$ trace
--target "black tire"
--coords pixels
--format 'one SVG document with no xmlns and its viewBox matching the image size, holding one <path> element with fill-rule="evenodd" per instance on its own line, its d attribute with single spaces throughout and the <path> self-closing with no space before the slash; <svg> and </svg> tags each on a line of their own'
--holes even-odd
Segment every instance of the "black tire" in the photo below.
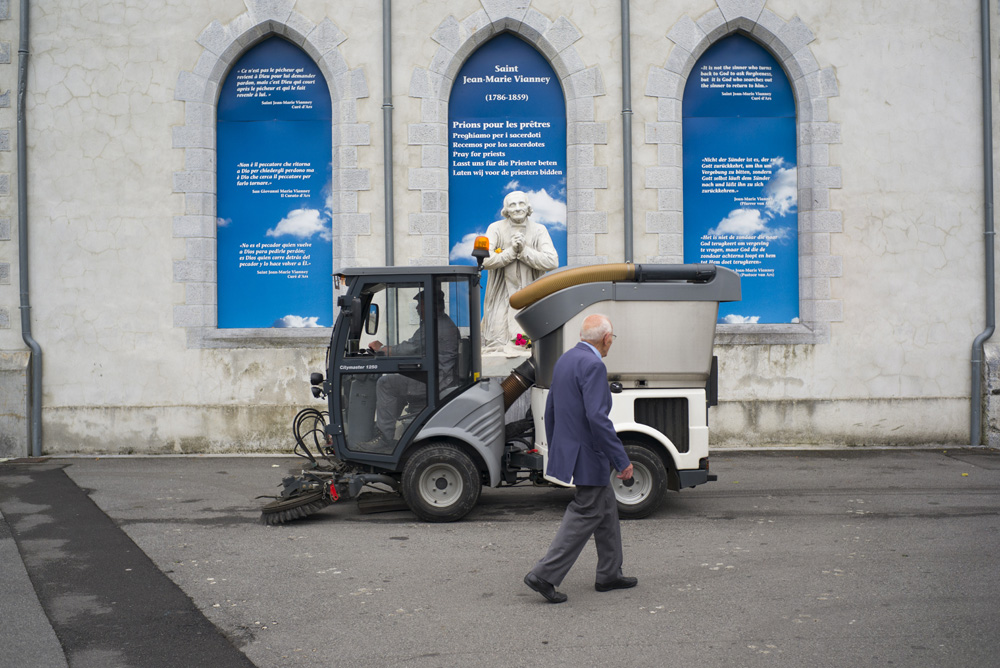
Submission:
<svg viewBox="0 0 1000 668">
<path fill-rule="evenodd" d="M 309 491 L 273 501 L 263 506 L 261 513 L 261 523 L 268 525 L 278 525 L 296 519 L 302 518 L 317 512 L 332 504 L 332 500 L 321 491 Z"/>
<path fill-rule="evenodd" d="M 433 444 L 422 447 L 410 457 L 403 469 L 401 488 L 404 499 L 411 510 L 421 519 L 428 522 L 447 522 L 456 521 L 468 514 L 478 501 L 481 490 L 479 473 L 470 457 L 457 447 L 449 444 Z"/>
<path fill-rule="evenodd" d="M 618 503 L 619 517 L 627 519 L 636 519 L 646 517 L 659 507 L 663 500 L 667 491 L 667 472 L 662 459 L 650 446 L 634 441 L 623 440 L 627 456 L 633 465 L 633 486 L 627 486 L 617 478 L 617 472 L 612 472 L 611 481 Z"/>
</svg>

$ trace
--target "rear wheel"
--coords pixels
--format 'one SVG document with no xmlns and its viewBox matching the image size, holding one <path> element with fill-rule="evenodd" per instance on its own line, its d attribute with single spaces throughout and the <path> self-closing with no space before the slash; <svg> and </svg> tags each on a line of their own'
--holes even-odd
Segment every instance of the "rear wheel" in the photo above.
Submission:
<svg viewBox="0 0 1000 668">
<path fill-rule="evenodd" d="M 457 447 L 449 444 L 426 445 L 412 455 L 405 465 L 402 476 L 401 489 L 404 498 L 411 510 L 422 520 L 430 522 L 448 522 L 460 519 L 470 512 L 477 502 L 481 491 L 481 484 L 478 471 L 470 457 Z"/>
<path fill-rule="evenodd" d="M 614 471 L 611 475 L 611 483 L 617 499 L 619 516 L 628 519 L 637 519 L 649 515 L 663 502 L 667 488 L 667 472 L 661 457 L 650 446 L 634 441 L 624 441 L 626 453 L 633 466 L 633 484 L 627 487 Z"/>
</svg>

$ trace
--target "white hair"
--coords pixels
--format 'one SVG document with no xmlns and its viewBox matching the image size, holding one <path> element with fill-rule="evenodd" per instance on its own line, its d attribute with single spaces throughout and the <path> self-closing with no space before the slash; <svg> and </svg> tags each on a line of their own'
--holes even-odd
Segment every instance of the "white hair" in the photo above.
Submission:
<svg viewBox="0 0 1000 668">
<path fill-rule="evenodd" d="M 605 336 L 613 331 L 612 325 L 609 319 L 602 314 L 591 314 L 584 319 L 580 332 L 580 340 L 592 343 L 602 341 Z"/>
</svg>

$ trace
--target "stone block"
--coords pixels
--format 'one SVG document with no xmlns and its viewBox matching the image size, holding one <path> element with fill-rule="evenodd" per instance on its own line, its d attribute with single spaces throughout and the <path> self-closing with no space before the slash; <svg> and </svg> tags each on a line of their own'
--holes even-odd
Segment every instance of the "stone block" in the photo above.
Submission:
<svg viewBox="0 0 1000 668">
<path fill-rule="evenodd" d="M 421 194 L 421 211 L 425 213 L 448 213 L 448 203 L 449 197 L 447 191 L 423 191 Z"/>
<path fill-rule="evenodd" d="M 591 97 L 605 95 L 605 89 L 602 77 L 599 68 L 593 67 L 586 70 L 571 75 L 568 80 L 567 93 L 567 97 Z"/>
<path fill-rule="evenodd" d="M 2 351 L 0 355 L 0 458 L 12 458 L 29 456 L 27 401 L 28 373 L 30 362 L 30 352 Z"/>
<path fill-rule="evenodd" d="M 448 173 L 447 169 L 435 168 L 418 168 L 409 170 L 408 189 L 413 190 L 446 190 L 448 182 Z"/>
<path fill-rule="evenodd" d="M 423 98 L 421 101 L 421 114 L 420 119 L 422 123 L 439 123 L 446 124 L 448 121 L 448 105 L 446 101 L 435 98 Z"/>
<path fill-rule="evenodd" d="M 1000 447 L 1000 343 L 987 341 L 984 346 L 984 363 L 981 369 L 982 377 L 981 394 L 982 408 L 982 427 L 983 433 L 979 435 L 981 440 L 980 444 L 995 448 Z"/>
<path fill-rule="evenodd" d="M 548 31 L 552 24 L 548 18 L 536 10 L 529 8 L 523 17 L 521 30 L 525 35 L 536 39 L 541 37 Z"/>
<path fill-rule="evenodd" d="M 185 286 L 185 300 L 187 305 L 217 305 L 217 285 L 214 283 L 187 283 Z"/>
<path fill-rule="evenodd" d="M 244 0 L 252 20 L 255 23 L 261 23 L 272 20 L 281 24 L 285 23 L 292 11 L 296 0 Z"/>
<path fill-rule="evenodd" d="M 186 257 L 187 260 L 202 260 L 215 261 L 217 257 L 216 250 L 216 239 L 213 237 L 205 237 L 203 238 L 188 238 L 185 243 Z"/>
<path fill-rule="evenodd" d="M 308 40 L 324 55 L 335 49 L 348 38 L 329 18 L 325 18 L 308 34 Z"/>
<path fill-rule="evenodd" d="M 432 39 L 444 48 L 453 53 L 457 52 L 461 45 L 461 27 L 457 20 L 454 16 L 448 16 L 438 27 L 432 35 Z"/>
<path fill-rule="evenodd" d="M 432 144 L 437 145 L 446 144 L 448 140 L 447 131 L 447 127 L 445 123 L 417 123 L 408 125 L 408 144 L 413 145 Z"/>
<path fill-rule="evenodd" d="M 561 17 L 554 22 L 545 33 L 546 40 L 557 53 L 568 47 L 581 38 L 581 34 L 566 17 Z"/>
<path fill-rule="evenodd" d="M 682 188 L 682 170 L 678 167 L 650 167 L 645 170 L 645 188 Z"/>
<path fill-rule="evenodd" d="M 659 256 L 675 256 L 683 254 L 683 235 L 677 234 L 659 234 L 657 237 L 657 251 Z"/>
<path fill-rule="evenodd" d="M 217 280 L 216 273 L 216 262 L 204 260 L 182 260 L 173 262 L 173 267 L 174 281 L 179 283 L 196 282 L 214 282 Z"/>
<path fill-rule="evenodd" d="M 780 55 L 786 57 L 795 53 L 813 41 L 815 37 L 812 32 L 804 22 L 797 16 L 795 16 L 776 32 L 776 40 L 773 44 L 776 48 L 779 44 L 788 52 Z"/>
<path fill-rule="evenodd" d="M 768 46 L 775 39 L 778 32 L 783 29 L 785 25 L 785 21 L 765 7 L 760 13 L 757 19 L 756 24 L 750 34 Z"/>
<path fill-rule="evenodd" d="M 679 76 L 688 71 L 693 67 L 695 60 L 692 54 L 685 49 L 676 46 L 671 49 L 668 57 L 662 69 L 666 72 L 676 74 Z"/>
<path fill-rule="evenodd" d="M 217 209 L 217 202 L 216 195 L 213 191 L 212 193 L 185 193 L 184 198 L 186 215 L 210 215 L 214 225 Z"/>
<path fill-rule="evenodd" d="M 682 194 L 682 189 L 660 189 L 657 191 L 658 211 L 665 211 L 672 212 L 681 210 Z"/>
<path fill-rule="evenodd" d="M 11 64 L 11 42 L 7 41 L 0 41 L 0 64 Z"/>
<path fill-rule="evenodd" d="M 575 174 L 574 186 L 581 188 L 596 188 L 605 189 L 608 187 L 607 166 L 596 166 L 594 167 L 580 167 L 576 169 Z"/>
<path fill-rule="evenodd" d="M 765 0 L 717 0 L 717 4 L 727 22 L 731 22 L 738 18 L 747 18 L 755 22 L 760 14 L 765 4 Z"/>
<path fill-rule="evenodd" d="M 654 234 L 683 234 L 683 217 L 680 212 L 668 211 L 662 211 L 658 212 L 646 212 L 646 232 Z"/>
<path fill-rule="evenodd" d="M 333 181 L 337 189 L 344 190 L 370 190 L 370 174 L 368 169 L 335 169 L 333 175 Z"/>
<path fill-rule="evenodd" d="M 607 213 L 603 212 L 582 212 L 576 214 L 575 218 L 574 229 L 578 234 L 608 234 L 608 226 Z"/>
<path fill-rule="evenodd" d="M 342 124 L 337 127 L 336 131 L 338 132 L 341 144 L 353 146 L 367 146 L 371 144 L 370 129 L 369 123 L 356 123 L 354 124 Z"/>
<path fill-rule="evenodd" d="M 645 141 L 649 144 L 658 144 L 662 143 L 671 144 L 681 144 L 681 123 L 645 123 Z"/>
<path fill-rule="evenodd" d="M 567 190 L 567 209 L 570 214 L 570 221 L 568 227 L 572 227 L 575 219 L 574 212 L 587 212 L 596 210 L 596 198 L 594 189 L 580 189 L 575 187 Z"/>
<path fill-rule="evenodd" d="M 198 43 L 208 51 L 218 56 L 222 55 L 234 40 L 233 36 L 230 32 L 228 27 L 224 26 L 219 21 L 212 21 L 203 31 L 196 40 Z"/>
<path fill-rule="evenodd" d="M 206 171 L 185 171 L 174 173 L 174 192 L 186 193 L 187 192 L 197 192 L 206 193 L 215 192 L 215 173 Z"/>
<path fill-rule="evenodd" d="M 821 122 L 811 122 L 809 123 L 801 123 L 799 129 L 799 139 L 800 143 L 815 143 L 832 144 L 841 142 L 841 131 L 839 123 Z"/>
<path fill-rule="evenodd" d="M 720 10 L 717 8 L 709 11 L 704 14 L 697 19 L 696 23 L 699 29 L 705 34 L 706 38 L 704 44 L 709 44 L 714 42 L 724 36 L 728 31 L 728 26 L 724 16 Z M 693 52 L 696 56 L 701 54 Z"/>
<path fill-rule="evenodd" d="M 206 92 L 208 83 L 206 79 L 191 72 L 183 71 L 179 74 L 174 93 L 174 100 L 186 101 L 203 102 L 207 99 Z"/>
<path fill-rule="evenodd" d="M 491 20 L 495 24 L 503 19 L 508 18 L 514 19 L 518 24 L 523 19 L 531 0 L 481 0 L 484 9 Z"/>
<path fill-rule="evenodd" d="M 568 136 L 567 141 L 568 144 L 607 144 L 607 124 L 600 122 L 582 122 L 571 124 L 567 131 Z"/>
<path fill-rule="evenodd" d="M 683 16 L 673 27 L 667 34 L 667 37 L 677 46 L 692 54 L 705 39 L 705 34 L 697 24 L 689 16 Z"/>
<path fill-rule="evenodd" d="M 412 234 L 427 235 L 427 234 L 440 235 L 446 234 L 448 229 L 448 216 L 444 213 L 412 213 L 408 215 L 409 231 Z"/>
<path fill-rule="evenodd" d="M 650 67 L 649 73 L 646 77 L 646 95 L 653 97 L 666 97 L 680 99 L 682 90 L 682 83 L 680 75 L 675 72 L 669 72 L 661 67 Z"/>
<path fill-rule="evenodd" d="M 447 145 L 423 145 L 421 148 L 421 167 L 430 168 L 434 167 L 447 169 L 449 166 L 449 157 Z"/>
<path fill-rule="evenodd" d="M 577 49 L 573 48 L 569 48 L 559 52 L 553 60 L 553 64 L 557 74 L 566 75 L 570 75 L 585 70 L 587 66 Z"/>
</svg>

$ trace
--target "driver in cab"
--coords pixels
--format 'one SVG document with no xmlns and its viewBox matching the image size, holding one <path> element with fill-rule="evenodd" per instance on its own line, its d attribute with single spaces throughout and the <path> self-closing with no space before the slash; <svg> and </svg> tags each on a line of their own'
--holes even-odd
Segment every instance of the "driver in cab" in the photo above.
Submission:
<svg viewBox="0 0 1000 668">
<path fill-rule="evenodd" d="M 373 452 L 391 452 L 396 441 L 394 436 L 397 421 L 408 403 L 426 401 L 427 388 L 426 383 L 404 375 L 392 373 L 381 376 L 376 383 L 376 433 L 374 438 L 359 445 L 361 450 Z M 445 388 L 455 385 L 457 380 L 460 334 L 458 328 L 445 311 L 445 297 L 442 289 L 437 289 L 436 322 L 438 338 L 438 388 Z M 368 345 L 375 353 L 392 356 L 422 355 L 424 351 L 425 332 L 424 311 L 424 292 L 420 291 L 415 297 L 420 324 L 412 337 L 392 346 L 385 345 L 376 339 Z"/>
</svg>

